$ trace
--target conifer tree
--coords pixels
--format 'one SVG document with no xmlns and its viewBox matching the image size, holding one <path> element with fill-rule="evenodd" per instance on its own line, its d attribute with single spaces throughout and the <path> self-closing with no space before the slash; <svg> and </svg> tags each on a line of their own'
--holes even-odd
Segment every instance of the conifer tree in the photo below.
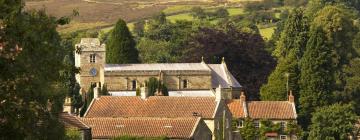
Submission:
<svg viewBox="0 0 360 140">
<path fill-rule="evenodd" d="M 299 113 L 300 121 L 304 128 L 306 129 L 309 123 L 310 123 L 311 113 L 314 112 L 315 108 L 327 105 L 331 102 L 331 98 L 332 90 L 334 83 L 334 79 L 333 75 L 334 73 L 332 65 L 332 60 L 331 56 L 332 50 L 327 46 L 324 32 L 320 28 L 316 28 L 311 32 L 307 47 L 303 57 L 301 60 L 300 93 L 300 111 Z"/>
<path fill-rule="evenodd" d="M 110 37 L 107 43 L 106 50 L 106 62 L 109 64 L 119 64 L 134 63 L 138 63 L 138 51 L 135 47 L 135 42 L 127 26 L 125 21 L 121 19 L 119 19 L 116 24 L 114 28 L 111 32 Z"/>
<path fill-rule="evenodd" d="M 295 9 L 290 15 L 285 24 L 284 30 L 273 54 L 275 56 L 278 58 L 278 65 L 268 78 L 268 83 L 261 87 L 261 92 L 260 92 L 262 100 L 286 100 L 288 90 L 292 90 L 296 93 L 298 93 L 298 81 L 300 73 L 299 65 L 298 63 L 303 54 L 306 44 L 308 37 L 308 26 L 305 18 L 301 9 Z"/>
</svg>

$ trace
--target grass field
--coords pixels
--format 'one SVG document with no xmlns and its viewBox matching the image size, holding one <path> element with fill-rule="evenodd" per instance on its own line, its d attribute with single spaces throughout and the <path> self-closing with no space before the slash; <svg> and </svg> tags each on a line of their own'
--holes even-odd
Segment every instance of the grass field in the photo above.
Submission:
<svg viewBox="0 0 360 140">
<path fill-rule="evenodd" d="M 267 28 L 259 29 L 260 31 L 260 33 L 264 39 L 270 39 L 275 30 L 275 27 L 271 27 Z"/>
</svg>

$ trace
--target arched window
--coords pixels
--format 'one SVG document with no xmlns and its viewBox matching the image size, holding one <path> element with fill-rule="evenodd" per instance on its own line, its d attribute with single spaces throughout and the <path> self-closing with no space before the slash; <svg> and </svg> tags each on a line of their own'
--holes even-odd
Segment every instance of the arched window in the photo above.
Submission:
<svg viewBox="0 0 360 140">
<path fill-rule="evenodd" d="M 183 80 L 183 87 L 184 89 L 188 88 L 188 80 Z"/>
<path fill-rule="evenodd" d="M 133 80 L 132 83 L 132 89 L 135 90 L 136 90 L 137 86 L 137 84 L 136 80 Z"/>
</svg>

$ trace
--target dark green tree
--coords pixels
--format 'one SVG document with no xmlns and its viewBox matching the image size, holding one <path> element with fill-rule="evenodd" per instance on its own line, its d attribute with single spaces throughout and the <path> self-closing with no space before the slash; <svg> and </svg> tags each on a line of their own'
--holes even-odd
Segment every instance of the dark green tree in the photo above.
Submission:
<svg viewBox="0 0 360 140">
<path fill-rule="evenodd" d="M 104 96 L 105 94 L 105 96 L 110 95 L 109 90 L 108 92 L 107 86 L 105 83 L 101 89 L 100 95 Z"/>
<path fill-rule="evenodd" d="M 85 96 L 84 100 L 84 104 L 80 111 L 80 117 L 83 117 L 84 116 L 94 97 L 94 87 L 92 86 L 90 86 Z"/>
<path fill-rule="evenodd" d="M 300 74 L 299 63 L 298 63 L 302 56 L 308 39 L 308 31 L 309 29 L 306 18 L 305 18 L 301 9 L 295 9 L 290 15 L 285 24 L 285 26 L 278 43 L 273 53 L 278 59 L 278 63 L 275 69 L 268 78 L 268 82 L 266 85 L 262 86 L 260 92 L 262 100 L 286 100 L 287 95 L 289 90 L 293 90 L 297 97 L 299 91 L 298 82 Z"/>
<path fill-rule="evenodd" d="M 134 27 L 133 31 L 136 36 L 139 37 L 143 37 L 144 36 L 145 28 L 145 21 L 144 20 L 140 20 L 140 21 L 134 23 Z"/>
<path fill-rule="evenodd" d="M 109 40 L 107 41 L 106 48 L 106 63 L 111 64 L 119 64 L 134 63 L 138 63 L 138 52 L 136 48 L 135 47 L 136 44 L 127 26 L 125 21 L 121 19 L 119 19 L 116 24 L 114 28 L 111 32 Z"/>
<path fill-rule="evenodd" d="M 339 140 L 344 140 L 349 138 L 349 134 L 353 133 L 356 126 L 354 125 L 358 122 L 358 118 L 355 112 L 354 113 L 354 109 L 351 104 L 346 104 L 344 105 L 336 103 L 337 104 L 329 105 L 331 106 L 326 106 L 316 109 L 311 120 L 312 124 L 310 126 L 309 140 L 326 140 L 330 139 Z"/>
<path fill-rule="evenodd" d="M 159 80 L 154 77 L 151 77 L 146 83 L 146 85 L 148 89 L 148 96 L 155 96 L 156 91 L 157 92 L 161 92 L 163 96 L 168 96 L 169 94 L 168 95 L 168 90 L 166 86 L 167 85 L 165 85 Z"/>
<path fill-rule="evenodd" d="M 306 50 L 301 60 L 300 93 L 300 106 L 299 104 L 300 110 L 299 114 L 300 120 L 300 124 L 306 129 L 310 122 L 311 113 L 315 111 L 315 108 L 327 105 L 332 102 L 332 93 L 335 82 L 333 75 L 334 75 L 334 72 L 332 64 L 332 59 L 331 55 L 332 51 L 327 45 L 325 34 L 322 30 L 318 28 L 311 31 L 309 41 L 308 41 Z"/>
<path fill-rule="evenodd" d="M 203 19 L 205 19 L 207 17 L 206 13 L 203 8 L 202 8 L 198 6 L 194 7 L 191 9 L 192 14 L 191 12 L 191 14 L 194 18 Z"/>
<path fill-rule="evenodd" d="M 73 93 L 71 97 L 71 103 L 72 107 L 74 110 L 75 114 L 79 114 L 79 110 L 83 105 L 84 104 L 82 96 L 80 93 L 80 89 L 81 89 L 79 84 L 77 82 L 75 86 L 72 91 Z"/>
<path fill-rule="evenodd" d="M 229 15 L 229 13 L 226 8 L 220 8 L 216 9 L 216 11 L 214 13 L 215 17 L 220 18 L 227 18 Z"/>
</svg>

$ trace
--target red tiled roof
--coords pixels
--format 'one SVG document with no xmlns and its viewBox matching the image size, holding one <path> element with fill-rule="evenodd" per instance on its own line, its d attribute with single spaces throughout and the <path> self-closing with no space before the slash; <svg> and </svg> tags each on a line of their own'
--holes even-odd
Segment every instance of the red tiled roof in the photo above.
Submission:
<svg viewBox="0 0 360 140">
<path fill-rule="evenodd" d="M 296 119 L 296 115 L 293 109 L 293 104 L 287 101 L 250 101 L 252 102 L 247 102 L 248 113 L 250 118 L 257 119 L 263 119 L 261 118 L 270 119 Z"/>
<path fill-rule="evenodd" d="M 244 118 L 245 116 L 243 105 L 244 104 L 239 101 L 241 100 L 229 100 L 227 103 L 227 105 L 231 112 L 233 116 L 233 117 L 238 118 Z"/>
<path fill-rule="evenodd" d="M 85 117 L 91 118 L 94 117 L 192 117 L 195 111 L 200 117 L 207 118 L 212 118 L 215 112 L 217 103 L 214 97 L 180 97 L 158 96 L 152 96 L 144 100 L 139 97 L 133 97 L 117 96 L 119 97 L 111 96 L 103 96 L 98 99 L 95 99 L 88 111 Z"/>
<path fill-rule="evenodd" d="M 81 120 L 92 128 L 92 138 L 112 138 L 118 136 L 128 135 L 131 136 L 148 137 L 152 137 L 165 136 L 169 138 L 190 138 L 192 134 L 193 129 L 197 127 L 198 121 L 200 121 L 200 118 L 190 117 L 192 118 L 159 118 L 139 117 L 134 118 L 81 118 Z"/>
<path fill-rule="evenodd" d="M 66 128 L 72 128 L 70 127 L 81 129 L 89 129 L 90 127 L 86 125 L 82 122 L 80 121 L 78 117 L 71 115 L 70 114 L 66 112 L 61 112 L 59 116 L 59 120 L 64 124 Z"/>
<path fill-rule="evenodd" d="M 246 108 L 248 116 L 247 117 L 249 117 L 253 119 L 296 119 L 296 112 L 294 111 L 293 104 L 287 101 L 247 101 L 246 104 Z M 228 106 L 230 110 L 233 115 L 233 117 L 242 118 L 246 117 L 244 112 L 244 108 L 240 100 L 230 100 L 232 101 L 228 101 Z"/>
</svg>

